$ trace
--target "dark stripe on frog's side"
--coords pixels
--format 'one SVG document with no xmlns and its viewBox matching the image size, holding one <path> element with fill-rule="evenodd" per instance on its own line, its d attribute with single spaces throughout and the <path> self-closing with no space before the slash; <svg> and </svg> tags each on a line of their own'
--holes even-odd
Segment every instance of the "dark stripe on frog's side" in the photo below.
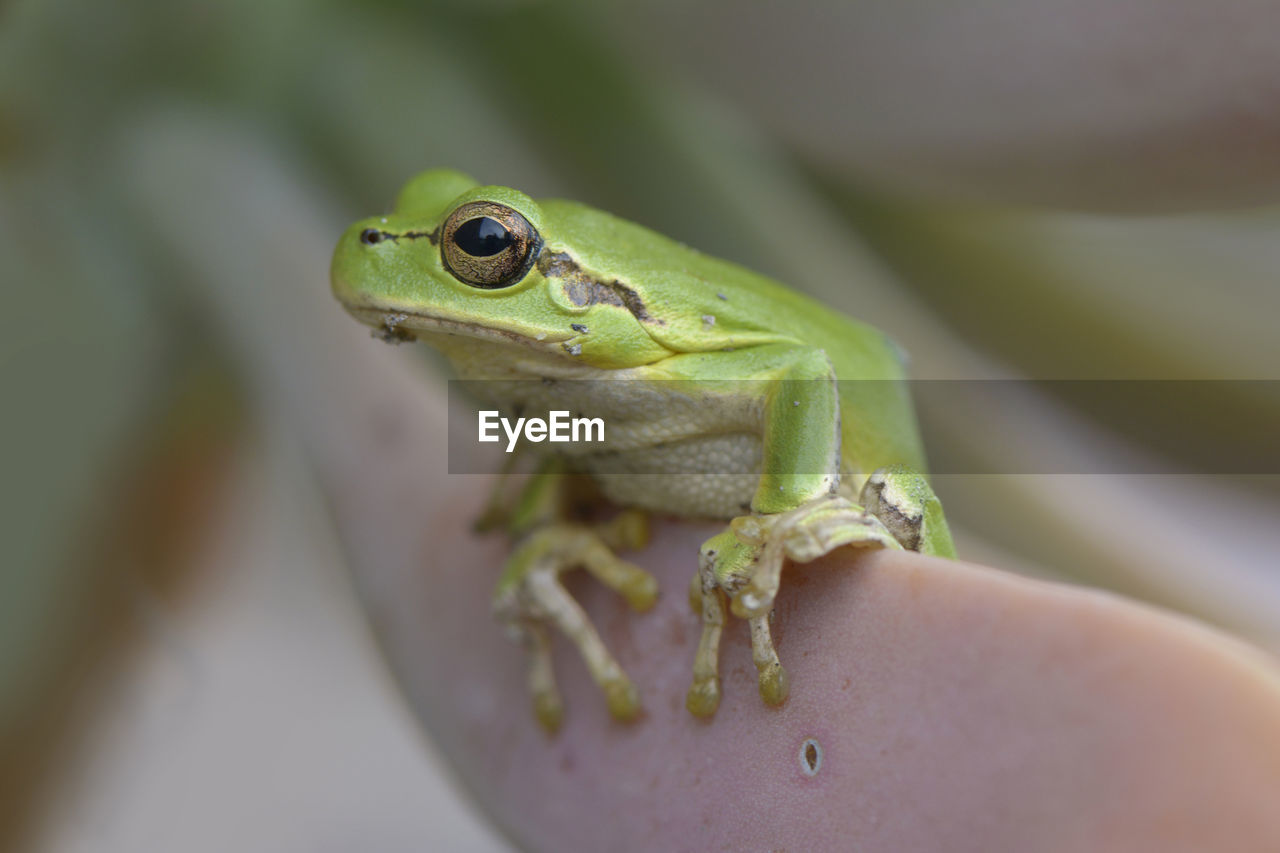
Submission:
<svg viewBox="0 0 1280 853">
<path fill-rule="evenodd" d="M 637 292 L 617 279 L 607 282 L 594 278 L 582 269 L 569 254 L 562 252 L 543 252 L 537 260 L 538 269 L 547 278 L 563 279 L 566 298 L 575 305 L 585 307 L 595 304 L 611 304 L 624 308 L 641 322 L 657 325 L 666 325 L 664 321 L 649 314 L 643 301 Z"/>
</svg>

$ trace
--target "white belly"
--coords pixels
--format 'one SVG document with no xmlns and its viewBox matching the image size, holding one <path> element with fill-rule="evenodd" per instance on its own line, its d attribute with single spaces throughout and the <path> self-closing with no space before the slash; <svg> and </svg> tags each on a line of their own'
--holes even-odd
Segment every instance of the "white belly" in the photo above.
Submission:
<svg viewBox="0 0 1280 853">
<path fill-rule="evenodd" d="M 634 450 L 619 454 L 599 454 L 576 457 L 575 463 L 594 477 L 607 497 L 617 504 L 678 516 L 728 519 L 748 513 L 760 476 L 762 445 L 758 436 L 742 433 L 691 438 L 659 446 Z"/>
</svg>

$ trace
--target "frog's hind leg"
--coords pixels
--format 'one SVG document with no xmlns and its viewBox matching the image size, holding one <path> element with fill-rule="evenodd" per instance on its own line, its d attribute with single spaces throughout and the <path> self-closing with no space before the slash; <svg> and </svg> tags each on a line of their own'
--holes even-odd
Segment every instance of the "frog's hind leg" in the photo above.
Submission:
<svg viewBox="0 0 1280 853">
<path fill-rule="evenodd" d="M 610 713 L 621 722 L 636 718 L 640 709 L 639 692 L 606 647 L 584 611 L 561 584 L 559 574 L 576 567 L 585 567 L 597 578 L 623 595 L 634 610 L 647 610 L 656 601 L 657 584 L 649 573 L 614 556 L 606 540 L 633 540 L 636 532 L 633 520 L 620 522 L 626 530 L 605 527 L 599 530 L 588 525 L 565 523 L 548 525 L 529 534 L 509 559 L 494 599 L 494 613 L 527 648 L 530 655 L 529 682 L 536 716 L 545 729 L 554 732 L 563 718 L 563 705 L 553 676 L 547 625 L 554 626 L 576 646 L 591 674 L 605 695 Z"/>
<path fill-rule="evenodd" d="M 555 571 L 536 571 L 528 578 L 528 589 L 548 622 L 556 627 L 578 648 L 593 678 L 605 694 L 610 712 L 621 721 L 634 718 L 639 711 L 639 695 L 637 689 L 607 649 L 582 608 L 565 590 Z"/>
<path fill-rule="evenodd" d="M 905 549 L 936 556 L 955 558 L 956 552 L 939 500 L 923 475 L 905 465 L 895 465 L 878 469 L 868 478 L 861 492 L 860 501 L 867 512 L 879 519 Z"/>
</svg>

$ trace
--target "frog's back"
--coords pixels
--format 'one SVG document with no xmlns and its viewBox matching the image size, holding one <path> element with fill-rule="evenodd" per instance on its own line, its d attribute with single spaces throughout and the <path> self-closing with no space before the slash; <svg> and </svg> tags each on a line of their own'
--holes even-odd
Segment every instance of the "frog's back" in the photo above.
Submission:
<svg viewBox="0 0 1280 853">
<path fill-rule="evenodd" d="M 845 315 L 770 278 L 723 259 L 707 255 L 639 225 L 572 201 L 548 200 L 540 203 L 548 222 L 547 249 L 555 251 L 572 247 L 576 263 L 598 275 L 616 280 L 638 295 L 642 304 L 662 306 L 677 294 L 682 306 L 664 312 L 669 320 L 646 329 L 655 340 L 674 352 L 699 352 L 766 343 L 792 342 L 825 350 L 840 383 L 843 452 L 849 468 L 864 475 L 883 465 L 901 463 L 922 471 L 924 459 L 899 348 L 880 330 Z"/>
<path fill-rule="evenodd" d="M 691 334 L 678 322 L 651 327 L 648 332 L 675 352 L 693 352 L 724 348 L 726 338 L 740 333 L 748 344 L 760 337 L 770 341 L 794 341 L 826 349 L 842 375 L 887 379 L 901 376 L 902 366 L 895 347 L 880 330 L 846 316 L 774 280 L 739 265 L 695 250 L 645 227 L 575 202 L 553 199 L 539 202 L 547 221 L 546 250 L 569 253 L 578 265 L 602 278 L 616 280 L 638 295 L 642 302 L 670 309 L 662 313 L 682 317 L 701 334 Z M 664 305 L 679 297 L 680 306 Z"/>
</svg>

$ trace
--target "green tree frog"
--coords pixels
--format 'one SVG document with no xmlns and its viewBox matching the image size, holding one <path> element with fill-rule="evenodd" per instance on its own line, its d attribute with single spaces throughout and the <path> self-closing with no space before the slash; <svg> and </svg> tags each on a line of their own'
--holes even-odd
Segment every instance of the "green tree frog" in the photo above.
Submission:
<svg viewBox="0 0 1280 853">
<path fill-rule="evenodd" d="M 421 339 L 442 351 L 463 379 L 481 380 L 504 407 L 554 405 L 605 420 L 606 442 L 548 458 L 515 498 L 485 514 L 511 531 L 516 543 L 496 588 L 494 613 L 529 650 L 529 682 L 536 717 L 553 732 L 564 714 L 550 662 L 549 628 L 559 629 L 578 647 L 615 718 L 629 720 L 640 711 L 639 692 L 558 578 L 567 569 L 584 568 L 641 611 L 654 603 L 658 589 L 651 575 L 616 554 L 646 542 L 648 512 L 725 520 L 726 528 L 703 545 L 689 594 L 703 624 L 685 705 L 695 715 L 710 716 L 720 704 L 719 645 L 727 610 L 748 621 L 760 695 L 770 705 L 785 702 L 790 687 L 770 634 L 769 620 L 785 558 L 804 563 L 843 546 L 903 549 L 954 557 L 952 541 L 939 502 L 922 474 L 923 454 L 899 352 L 884 334 L 744 268 L 706 255 L 609 214 L 564 199 L 536 201 L 510 187 L 484 186 L 453 170 L 420 173 L 403 188 L 391 214 L 357 222 L 341 237 L 332 262 L 332 292 L 352 315 L 394 340 Z M 566 509 L 583 479 L 624 510 L 606 522 L 577 519 Z M 639 469 L 669 472 L 658 477 L 637 475 Z"/>
</svg>

